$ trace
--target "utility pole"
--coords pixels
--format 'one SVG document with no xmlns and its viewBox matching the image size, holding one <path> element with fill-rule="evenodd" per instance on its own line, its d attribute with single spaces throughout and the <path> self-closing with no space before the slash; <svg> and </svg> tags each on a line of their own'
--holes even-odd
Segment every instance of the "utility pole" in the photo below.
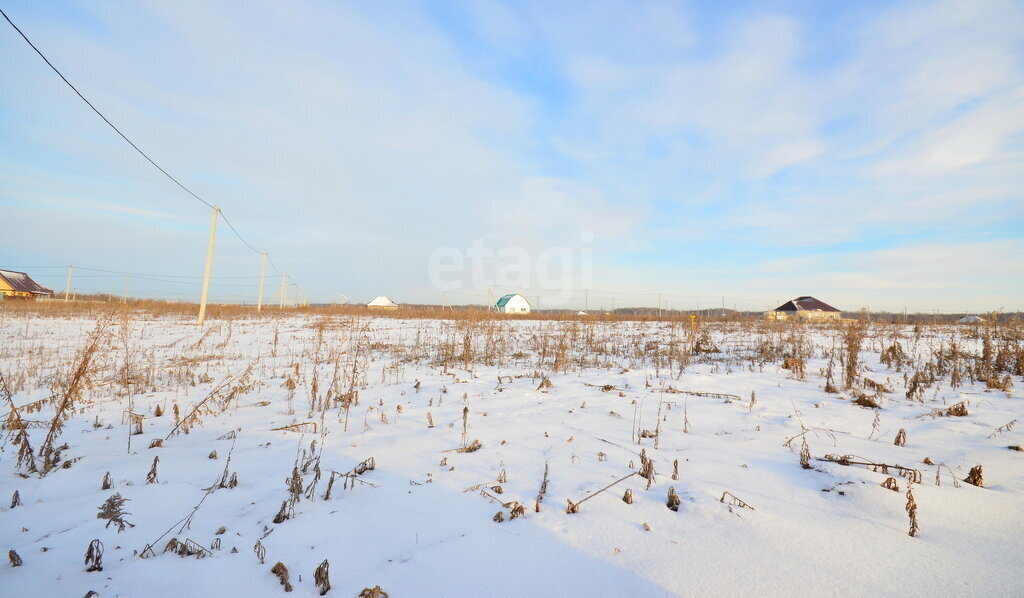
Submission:
<svg viewBox="0 0 1024 598">
<path fill-rule="evenodd" d="M 219 208 L 215 206 L 212 210 L 212 216 L 207 256 L 206 260 L 203 285 L 198 318 L 198 325 L 201 326 L 204 324 L 212 264 L 215 242 L 216 227 L 219 214 Z"/>
<path fill-rule="evenodd" d="M 662 311 L 661 292 L 659 292 L 658 295 L 658 316 L 661 317 L 662 313 Z"/>
<path fill-rule="evenodd" d="M 585 289 L 585 302 L 584 311 L 587 312 L 589 311 L 589 289 Z"/>
<path fill-rule="evenodd" d="M 288 274 L 284 273 L 281 284 L 280 295 L 280 307 L 282 310 L 285 306 L 285 299 L 287 286 Z"/>
<path fill-rule="evenodd" d="M 69 265 L 68 268 L 68 272 L 66 286 L 64 301 L 67 302 L 69 299 L 70 291 L 71 287 L 72 275 L 73 266 Z"/>
<path fill-rule="evenodd" d="M 264 284 L 267 260 L 267 253 L 263 252 L 261 260 L 261 267 L 260 280 L 258 294 L 258 300 L 257 311 L 260 312 L 262 308 L 264 289 Z"/>
</svg>

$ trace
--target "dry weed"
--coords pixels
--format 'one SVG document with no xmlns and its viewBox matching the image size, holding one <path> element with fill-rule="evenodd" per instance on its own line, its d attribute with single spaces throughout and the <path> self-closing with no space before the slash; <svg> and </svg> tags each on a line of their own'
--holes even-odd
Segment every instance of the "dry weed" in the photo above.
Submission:
<svg viewBox="0 0 1024 598">
<path fill-rule="evenodd" d="M 319 590 L 319 595 L 324 596 L 331 588 L 329 577 L 329 564 L 327 558 L 314 570 L 314 581 L 315 585 Z"/>
<path fill-rule="evenodd" d="M 88 566 L 86 570 L 88 572 L 103 571 L 102 558 L 104 550 L 103 544 L 98 539 L 94 539 L 89 545 L 85 554 L 84 562 Z"/>
<path fill-rule="evenodd" d="M 729 503 L 730 507 L 734 506 L 751 510 L 756 510 L 752 506 L 737 497 L 730 492 L 724 491 L 720 499 L 719 503 L 725 503 L 726 497 L 729 497 Z"/>
<path fill-rule="evenodd" d="M 984 487 L 984 482 L 982 466 L 980 465 L 976 465 L 970 469 L 967 477 L 962 481 L 977 487 Z"/>
<path fill-rule="evenodd" d="M 668 491 L 667 498 L 666 506 L 672 511 L 677 512 L 680 506 L 681 502 L 680 498 L 673 487 L 669 487 Z"/>
<path fill-rule="evenodd" d="M 159 456 L 155 456 L 152 464 L 151 468 L 147 474 L 146 479 L 146 484 L 154 484 L 159 482 L 157 474 L 157 467 L 159 460 Z"/>
<path fill-rule="evenodd" d="M 910 521 L 908 533 L 911 537 L 915 537 L 919 531 L 919 527 L 917 517 L 917 505 L 912 490 L 912 484 L 909 484 L 906 495 L 907 501 L 905 508 Z"/>
<path fill-rule="evenodd" d="M 291 592 L 293 588 L 289 580 L 289 572 L 286 566 L 281 562 L 277 562 L 271 569 L 271 573 L 278 577 L 280 583 L 284 588 L 284 592 Z"/>
<path fill-rule="evenodd" d="M 124 498 L 118 492 L 109 497 L 100 508 L 96 516 L 98 518 L 107 520 L 105 527 L 106 528 L 113 524 L 117 526 L 117 533 L 124 531 L 126 527 L 133 527 L 135 525 L 125 520 L 125 516 L 131 514 L 123 510 L 124 506 L 130 499 Z"/>
</svg>

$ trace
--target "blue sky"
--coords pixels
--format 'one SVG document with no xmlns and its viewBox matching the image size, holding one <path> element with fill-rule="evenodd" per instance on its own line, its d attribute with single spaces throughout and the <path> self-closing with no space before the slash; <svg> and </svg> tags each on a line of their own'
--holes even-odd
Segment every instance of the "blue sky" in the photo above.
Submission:
<svg viewBox="0 0 1024 598">
<path fill-rule="evenodd" d="M 163 166 L 224 211 L 243 235 L 300 284 L 312 301 L 365 300 L 381 293 L 406 302 L 439 302 L 443 296 L 431 276 L 431 255 L 444 248 L 464 253 L 477 240 L 496 251 L 477 276 L 463 275 L 446 299 L 457 303 L 484 302 L 508 255 L 525 255 L 520 290 L 546 305 L 582 306 L 586 287 L 590 306 L 655 305 L 659 292 L 670 308 L 721 303 L 759 310 L 796 295 L 812 294 L 842 308 L 971 311 L 1024 308 L 1024 7 L 1018 2 L 739 3 L 659 2 L 376 3 L 38 2 L 3 0 L 3 8 L 81 91 Z M 158 275 L 131 279 L 131 293 L 197 298 L 209 218 L 208 209 L 166 180 L 92 114 L 8 27 L 0 37 L 0 267 L 25 267 L 54 287 L 63 288 L 64 265 Z M 259 259 L 221 226 L 212 293 L 215 300 L 255 300 Z M 119 275 L 83 270 L 75 288 L 121 293 L 124 283 Z M 551 248 L 564 248 L 566 276 L 554 286 L 536 271 Z"/>
</svg>

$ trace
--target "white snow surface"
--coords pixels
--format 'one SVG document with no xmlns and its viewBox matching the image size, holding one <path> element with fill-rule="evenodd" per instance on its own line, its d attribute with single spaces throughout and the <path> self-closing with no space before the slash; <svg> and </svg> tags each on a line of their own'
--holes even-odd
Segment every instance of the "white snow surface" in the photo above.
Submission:
<svg viewBox="0 0 1024 598">
<path fill-rule="evenodd" d="M 115 318 L 85 390 L 58 441 L 70 466 L 41 476 L 16 468 L 17 448 L 8 437 L 0 454 L 0 549 L 17 551 L 24 565 L 0 564 L 0 596 L 178 596 L 275 596 L 285 594 L 270 570 L 278 560 L 289 568 L 295 596 L 317 596 L 312 570 L 328 558 L 333 596 L 351 596 L 379 584 L 391 598 L 414 596 L 1019 596 L 1024 590 L 1024 454 L 1006 449 L 1022 443 L 1023 425 L 994 434 L 997 428 L 1024 416 L 1020 375 L 1006 393 L 969 380 L 953 390 L 947 377 L 930 386 L 919 403 L 905 398 L 904 375 L 879 363 L 879 352 L 893 340 L 878 333 L 863 344 L 863 374 L 891 387 L 878 411 L 851 405 L 849 393 L 826 394 L 821 373 L 833 333 L 801 323 L 797 329 L 814 348 L 802 382 L 775 359 L 759 364 L 749 356 L 762 336 L 720 324 L 711 336 L 726 353 L 695 356 L 685 368 L 656 363 L 674 343 L 684 343 L 690 328 L 661 323 L 504 321 L 493 326 L 494 362 L 485 363 L 487 331 L 473 335 L 469 368 L 462 358 L 467 324 L 441 320 L 294 317 L 215 321 L 200 329 L 189 319 L 139 316 L 127 326 Z M 94 318 L 0 317 L 0 367 L 26 420 L 49 420 L 53 406 L 30 412 L 24 408 L 59 389 L 52 374 L 67 375 L 95 322 Z M 294 518 L 275 525 L 272 520 L 287 496 L 286 480 L 316 440 L 322 478 L 296 505 Z M 184 416 L 229 376 L 240 375 L 252 363 L 251 384 L 232 398 L 207 402 L 199 423 L 150 450 L 150 440 L 166 437 L 175 424 L 174 404 Z M 913 486 L 921 533 L 909 537 L 904 476 L 821 460 L 828 453 L 920 469 L 923 479 Z M 950 325 L 915 336 L 909 327 L 897 330 L 904 349 L 920 358 L 961 331 Z M 639 468 L 641 449 L 653 460 L 657 474 L 650 490 L 639 476 L 631 477 L 566 514 L 567 499 L 576 502 Z M 126 498 L 131 527 L 120 533 L 95 514 L 114 491 Z M 330 471 L 346 472 L 371 456 L 377 465 L 346 490 L 339 479 L 324 501 Z M 205 558 L 181 557 L 163 550 L 170 538 L 221 547 Z M 83 555 L 93 538 L 104 543 L 103 571 L 85 572 Z M 335 399 L 350 387 L 354 363 L 359 403 L 347 415 Z M 560 338 L 572 338 L 564 370 L 554 374 L 552 353 Z M 129 405 L 145 417 L 142 435 L 132 436 L 122 416 Z M 207 492 L 221 477 L 229 455 L 239 485 Z M 799 466 L 800 440 L 783 445 L 804 429 L 811 456 L 811 470 Z M 967 417 L 932 417 L 934 410 L 968 400 Z M 474 488 L 479 485 L 496 499 L 525 504 L 526 515 L 509 521 L 510 510 Z M 322 398 L 336 381 L 327 411 L 310 408 L 314 377 Z M 468 407 L 468 440 L 479 440 L 482 449 L 461 454 L 464 407 Z M 978 463 L 984 465 L 985 488 L 959 482 Z M 302 422 L 316 422 L 317 434 L 273 429 Z M 551 476 L 539 512 L 534 509 L 546 462 Z M 133 383 L 131 400 L 119 376 L 127 356 Z M 30 427 L 29 440 L 38 451 L 48 429 Z M 669 486 L 682 498 L 677 513 L 665 507 Z M 636 440 L 634 430 L 659 428 L 660 437 Z M 145 483 L 154 456 L 159 456 L 157 484 Z M 754 509 L 719 502 L 726 490 Z M 899 484 L 899 493 L 879 486 L 891 474 Z M 455 355 L 448 368 L 441 364 L 442 344 Z M 306 488 L 315 481 L 313 463 L 301 477 Z M 906 447 L 892 443 L 900 427 L 907 431 Z M 977 351 L 981 342 L 960 337 L 963 349 Z M 265 564 L 253 552 L 257 540 L 266 548 Z M 105 472 L 113 477 L 114 489 L 100 490 Z M 540 390 L 537 373 L 548 376 L 553 386 Z M 673 391 L 739 395 L 732 399 Z M 24 505 L 7 508 L 15 490 Z M 633 490 L 634 504 L 622 502 L 625 489 Z M 149 543 L 156 556 L 139 558 Z M 326 323 L 318 345 L 316 322 Z"/>
</svg>

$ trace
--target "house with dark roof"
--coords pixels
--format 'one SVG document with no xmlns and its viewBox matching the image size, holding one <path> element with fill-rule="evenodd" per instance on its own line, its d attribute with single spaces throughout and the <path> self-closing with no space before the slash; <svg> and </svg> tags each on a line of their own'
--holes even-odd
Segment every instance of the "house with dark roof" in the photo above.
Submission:
<svg viewBox="0 0 1024 598">
<path fill-rule="evenodd" d="M 25 273 L 0 269 L 0 297 L 5 298 L 34 299 L 40 297 L 52 297 L 54 293 L 51 289 L 41 286 Z"/>
<path fill-rule="evenodd" d="M 802 296 L 795 299 L 788 301 L 774 310 L 766 312 L 766 318 L 772 320 L 798 319 L 812 321 L 839 320 L 841 316 L 841 311 L 811 296 Z"/>
</svg>

